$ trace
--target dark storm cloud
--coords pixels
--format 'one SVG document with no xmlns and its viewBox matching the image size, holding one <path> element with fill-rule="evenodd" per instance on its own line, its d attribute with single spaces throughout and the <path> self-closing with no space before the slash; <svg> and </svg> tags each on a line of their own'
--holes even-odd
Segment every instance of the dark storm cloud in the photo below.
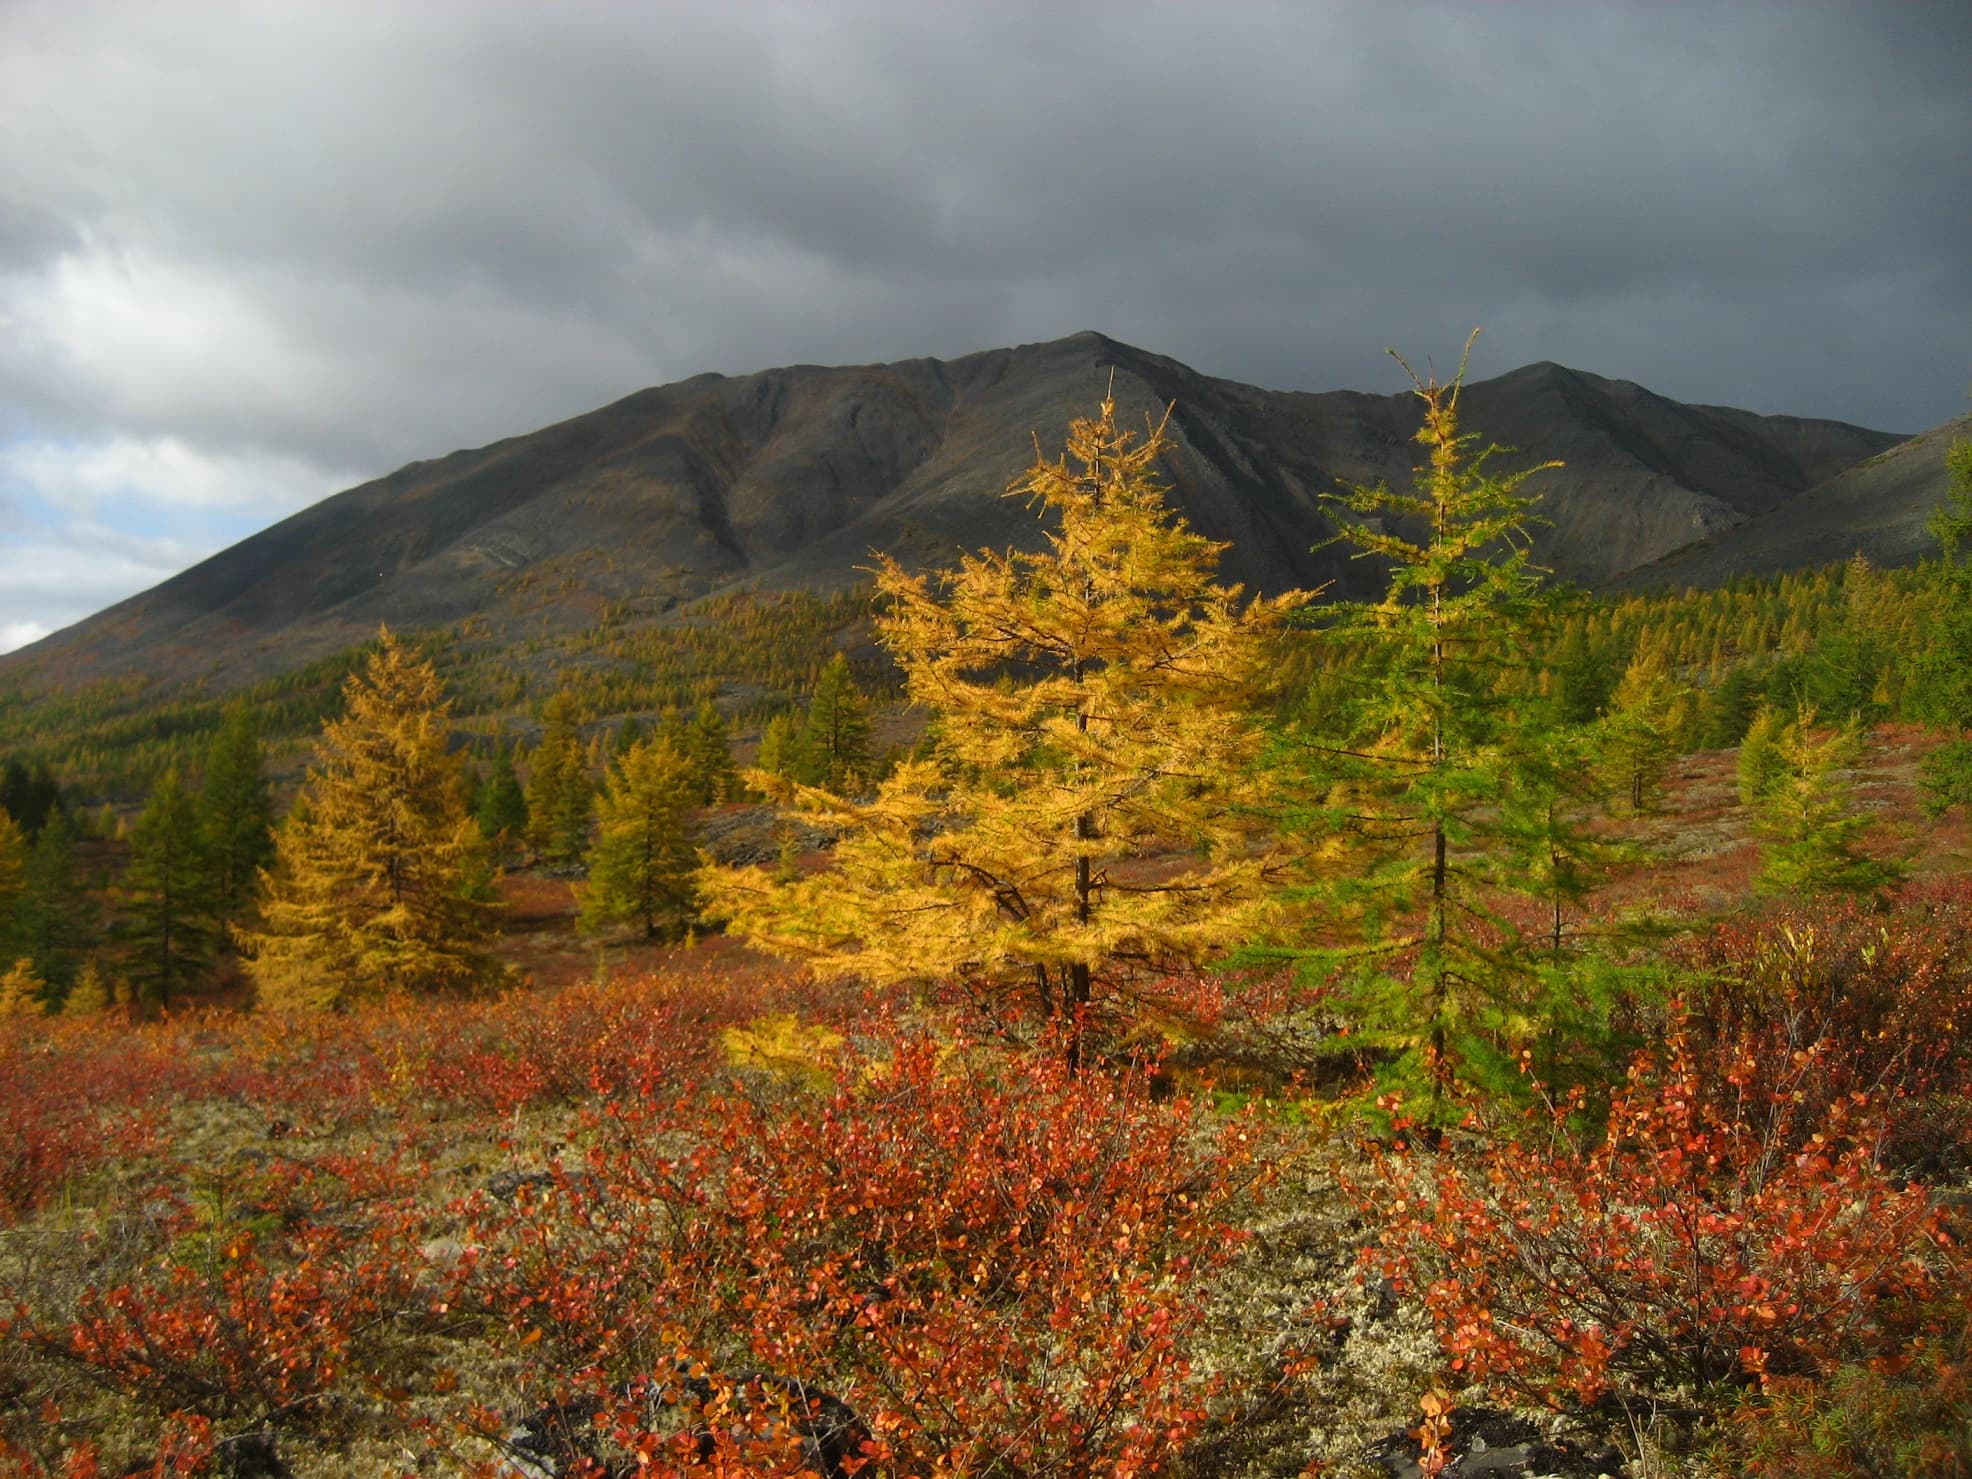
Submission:
<svg viewBox="0 0 1972 1479">
<path fill-rule="evenodd" d="M 1279 387 L 1391 386 L 1382 345 L 1446 355 L 1483 323 L 1482 374 L 1549 357 L 1678 396 L 1916 430 L 1961 411 L 1972 368 L 1972 150 L 1972 11 L 1962 4 L 1862 6 L 1041 4 L 525 5 L 101 6 L 69 2 L 0 13 L 0 435 L 34 444 L 0 465 L 57 481 L 111 522 L 121 500 L 237 502 L 242 522 L 268 518 L 345 480 L 571 415 L 643 385 L 707 370 L 945 355 L 1095 327 L 1222 375 Z M 62 448 L 94 472 L 63 479 Z"/>
</svg>

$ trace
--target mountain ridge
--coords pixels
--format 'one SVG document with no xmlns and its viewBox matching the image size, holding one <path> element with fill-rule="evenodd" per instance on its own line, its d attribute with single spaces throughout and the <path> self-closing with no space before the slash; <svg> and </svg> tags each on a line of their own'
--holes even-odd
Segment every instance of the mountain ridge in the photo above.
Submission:
<svg viewBox="0 0 1972 1479">
<path fill-rule="evenodd" d="M 961 355 L 851 366 L 796 365 L 738 376 L 704 374 L 646 389 L 535 431 L 414 463 L 320 501 L 149 590 L 2 658 L 0 678 L 64 683 L 131 670 L 229 683 L 282 670 L 366 638 L 382 620 L 409 629 L 472 621 L 497 637 L 571 629 L 613 612 L 652 621 L 722 592 L 842 588 L 879 548 L 921 568 L 981 546 L 1032 545 L 1041 528 L 1020 502 L 998 496 L 1032 462 L 1036 443 L 1052 456 L 1073 416 L 1088 414 L 1111 387 L 1126 422 L 1169 413 L 1173 449 L 1161 465 L 1175 504 L 1199 532 L 1228 544 L 1224 576 L 1259 591 L 1328 584 L 1355 591 L 1366 573 L 1323 545 L 1334 530 L 1322 500 L 1350 483 L 1405 480 L 1414 461 L 1415 397 L 1352 391 L 1275 391 L 1204 375 L 1169 357 L 1085 330 L 1062 339 Z M 1905 438 L 1845 423 L 1679 404 L 1637 385 L 1542 361 L 1464 387 L 1463 421 L 1488 439 L 1568 464 L 1529 483 L 1544 495 L 1536 557 L 1583 585 L 1609 585 L 1768 516 Z"/>
</svg>

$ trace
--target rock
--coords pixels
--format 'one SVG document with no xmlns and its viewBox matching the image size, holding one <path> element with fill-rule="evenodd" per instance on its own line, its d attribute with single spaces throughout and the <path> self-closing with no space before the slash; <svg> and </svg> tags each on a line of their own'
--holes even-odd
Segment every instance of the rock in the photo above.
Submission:
<svg viewBox="0 0 1972 1479">
<path fill-rule="evenodd" d="M 610 1479 L 624 1479 L 639 1471 L 634 1458 L 613 1455 L 604 1436 L 596 1431 L 596 1418 L 611 1407 L 644 1405 L 649 1430 L 688 1433 L 701 1460 L 710 1460 L 725 1442 L 772 1440 L 785 1420 L 800 1444 L 805 1467 L 827 1479 L 848 1479 L 848 1462 L 861 1454 L 871 1435 L 851 1408 L 841 1400 L 798 1379 L 750 1371 L 716 1379 L 688 1375 L 670 1386 L 625 1385 L 606 1397 L 584 1396 L 542 1406 L 522 1419 L 504 1440 L 507 1479 L 560 1479 L 587 1466 Z M 730 1393 L 728 1411 L 745 1424 L 740 1431 L 722 1433 L 705 1411 L 719 1392 Z"/>
<path fill-rule="evenodd" d="M 1518 1479 L 1624 1479 L 1626 1472 L 1621 1455 L 1611 1447 L 1587 1454 L 1572 1443 L 1548 1440 L 1533 1423 L 1493 1409 L 1476 1407 L 1453 1410 L 1447 1450 L 1455 1457 L 1440 1479 L 1476 1479 L 1480 1476 L 1514 1476 Z M 1409 1431 L 1392 1434 L 1369 1448 L 1363 1456 L 1394 1479 L 1422 1479 L 1419 1444 Z"/>
</svg>

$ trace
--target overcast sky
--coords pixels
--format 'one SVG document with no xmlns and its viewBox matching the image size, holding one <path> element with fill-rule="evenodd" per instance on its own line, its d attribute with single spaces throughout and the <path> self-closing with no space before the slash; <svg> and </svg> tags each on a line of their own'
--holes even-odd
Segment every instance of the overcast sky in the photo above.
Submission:
<svg viewBox="0 0 1972 1479">
<path fill-rule="evenodd" d="M 1965 411 L 1972 355 L 1972 4 L 1858 0 L 1854 4 L 1316 3 L 799 3 L 199 3 L 0 0 L 0 651 L 77 619 L 332 491 L 421 458 L 526 430 L 698 371 L 955 355 L 1094 328 L 1217 374 L 1280 389 L 1398 388 L 1383 346 L 1448 356 L 1482 324 L 1481 377 L 1547 358 L 1689 399 L 1916 431 Z"/>
</svg>

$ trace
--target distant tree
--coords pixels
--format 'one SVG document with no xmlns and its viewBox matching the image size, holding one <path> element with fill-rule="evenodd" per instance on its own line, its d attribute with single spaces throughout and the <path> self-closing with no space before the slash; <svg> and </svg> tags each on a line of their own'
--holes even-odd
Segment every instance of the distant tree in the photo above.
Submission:
<svg viewBox="0 0 1972 1479">
<path fill-rule="evenodd" d="M 123 880 L 123 902 L 118 932 L 124 944 L 125 970 L 145 1001 L 168 1007 L 174 995 L 202 983 L 210 967 L 215 939 L 209 866 L 203 851 L 193 799 L 173 766 L 159 779 L 132 831 L 130 862 Z"/>
<path fill-rule="evenodd" d="M 1936 815 L 1955 805 L 1972 805 L 1972 440 L 1956 443 L 1947 456 L 1952 486 L 1947 502 L 1935 511 L 1929 526 L 1941 549 L 1940 577 L 1944 592 L 1942 618 L 1926 637 L 1913 683 L 1911 707 L 1922 720 L 1947 732 L 1950 737 L 1925 760 L 1922 773 L 1927 809 Z"/>
<path fill-rule="evenodd" d="M 639 744 L 649 737 L 648 726 L 635 716 L 629 716 L 619 725 L 611 742 L 612 752 L 617 758 L 627 754 Z"/>
<path fill-rule="evenodd" d="M 38 764 L 31 770 L 18 759 L 10 759 L 0 769 L 0 809 L 10 814 L 28 840 L 35 841 L 49 814 L 62 808 L 60 788 L 45 763 Z"/>
<path fill-rule="evenodd" d="M 1048 1014 L 1081 1021 L 1088 1007 L 1239 947 L 1276 908 L 1270 891 L 1285 859 L 1270 837 L 1252 764 L 1262 742 L 1253 702 L 1270 677 L 1275 638 L 1300 595 L 1249 603 L 1212 581 L 1220 549 L 1169 512 L 1154 466 L 1171 445 L 1161 426 L 1141 441 L 1119 428 L 1111 401 L 1094 418 L 1075 421 L 1061 461 L 1040 461 L 1012 492 L 1059 518 L 1042 553 L 981 552 L 945 574 L 918 576 L 880 555 L 877 584 L 889 603 L 877 626 L 916 703 L 943 717 L 925 758 L 902 763 L 862 806 L 757 769 L 748 784 L 779 792 L 804 816 L 843 829 L 829 870 L 787 881 L 760 869 L 709 868 L 700 876 L 710 912 L 765 947 L 809 961 L 819 971 L 886 982 L 956 980 L 990 996 L 1022 995 Z"/>
<path fill-rule="evenodd" d="M 1671 680 L 1661 656 L 1649 653 L 1632 660 L 1615 690 L 1602 722 L 1602 753 L 1612 792 L 1636 815 L 1654 809 L 1666 774 L 1677 752 L 1679 690 Z"/>
<path fill-rule="evenodd" d="M 0 975 L 0 1020 L 30 1018 L 44 1015 L 46 1011 L 45 985 L 34 970 L 32 960 L 22 957 Z"/>
<path fill-rule="evenodd" d="M 1775 773 L 1758 794 L 1757 827 L 1763 843 L 1761 871 L 1755 881 L 1760 891 L 1788 895 L 1804 892 L 1875 893 L 1896 884 L 1903 877 L 1901 866 L 1871 857 L 1859 847 L 1866 820 L 1855 808 L 1850 773 L 1862 755 L 1860 722 L 1853 718 L 1840 727 L 1818 726 L 1812 709 L 1804 711 L 1777 736 Z"/>
<path fill-rule="evenodd" d="M 251 707 L 241 700 L 228 706 L 219 729 L 207 752 L 203 781 L 198 803 L 198 822 L 211 873 L 212 897 L 217 916 L 225 925 L 241 918 L 253 901 L 258 873 L 274 858 L 273 808 L 258 725 Z"/>
<path fill-rule="evenodd" d="M 1763 706 L 1754 716 L 1740 742 L 1736 765 L 1736 786 L 1741 805 L 1756 810 L 1780 778 L 1785 763 L 1780 752 L 1780 742 L 1788 722 L 1780 713 Z"/>
<path fill-rule="evenodd" d="M 1760 683 L 1752 668 L 1747 663 L 1735 663 L 1725 670 L 1716 684 L 1706 690 L 1701 708 L 1700 741 L 1706 748 L 1723 749 L 1737 745 L 1746 734 L 1759 706 Z"/>
<path fill-rule="evenodd" d="M 62 1015 L 69 1017 L 83 1017 L 99 1015 L 109 1010 L 115 1001 L 114 986 L 104 975 L 95 957 L 91 955 L 85 959 L 62 1004 Z"/>
<path fill-rule="evenodd" d="M 763 729 L 755 761 L 755 770 L 764 775 L 796 780 L 806 772 L 805 738 L 795 719 L 785 714 L 778 714 L 769 718 Z"/>
<path fill-rule="evenodd" d="M 715 805 L 730 799 L 738 790 L 737 771 L 731 756 L 729 733 L 722 715 L 710 700 L 703 700 L 698 706 L 691 723 L 683 737 L 683 753 L 690 763 L 694 778 L 696 800 L 699 805 Z"/>
<path fill-rule="evenodd" d="M 693 918 L 696 854 L 690 824 L 698 775 L 690 760 L 662 741 L 644 741 L 610 767 L 599 805 L 599 834 L 590 858 L 588 880 L 581 907 L 581 926 L 591 932 L 612 925 L 635 921 L 648 939 L 676 932 Z"/>
<path fill-rule="evenodd" d="M 526 798 L 515 768 L 511 745 L 501 744 L 495 751 L 489 775 L 479 795 L 475 818 L 482 835 L 498 856 L 504 859 L 512 846 L 527 833 L 528 813 Z"/>
<path fill-rule="evenodd" d="M 386 629 L 365 668 L 344 683 L 344 714 L 326 725 L 296 806 L 278 833 L 275 864 L 260 875 L 261 928 L 236 930 L 263 1005 L 278 1009 L 324 1009 L 398 990 L 421 991 L 473 981 L 489 969 L 480 947 L 488 911 L 483 845 L 477 827 L 460 806 L 449 749 L 450 707 L 431 663 L 417 661 Z"/>
<path fill-rule="evenodd" d="M 528 842 L 545 862 L 564 866 L 576 863 L 587 850 L 594 803 L 594 789 L 577 729 L 573 695 L 562 689 L 549 700 L 544 715 L 545 727 L 541 741 L 532 754 L 525 796 L 528 815 Z"/>
<path fill-rule="evenodd" d="M 30 851 L 25 835 L 10 813 L 0 809 L 0 959 L 12 960 L 25 922 L 23 917 L 26 897 L 27 870 Z"/>
<path fill-rule="evenodd" d="M 867 701 L 854 681 L 846 656 L 838 652 L 823 670 L 811 700 L 806 721 L 802 781 L 840 793 L 851 789 L 864 778 L 870 763 L 871 732 Z"/>
<path fill-rule="evenodd" d="M 76 871 L 73 830 L 66 813 L 58 809 L 50 813 L 28 861 L 16 946 L 32 958 L 38 973 L 56 991 L 68 987 L 93 933 L 95 911 Z"/>
</svg>

